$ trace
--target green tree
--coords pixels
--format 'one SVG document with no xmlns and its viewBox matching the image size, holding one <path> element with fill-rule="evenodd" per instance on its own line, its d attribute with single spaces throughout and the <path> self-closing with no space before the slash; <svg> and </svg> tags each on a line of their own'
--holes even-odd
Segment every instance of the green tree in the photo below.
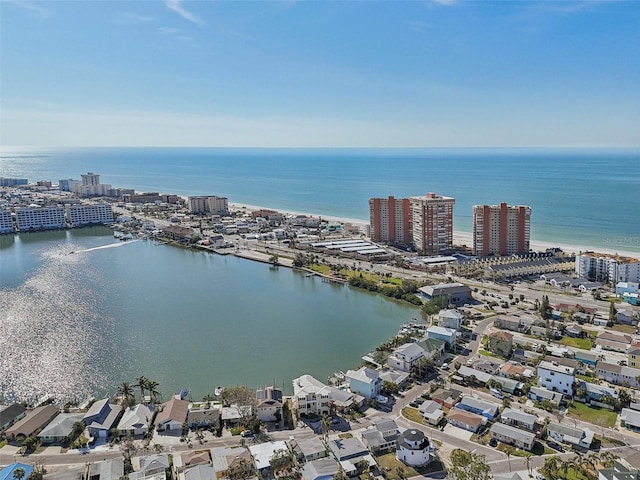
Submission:
<svg viewBox="0 0 640 480">
<path fill-rule="evenodd" d="M 486 463 L 485 456 L 483 455 L 465 451 L 460 449 L 456 449 L 451 452 L 450 458 L 452 466 L 448 473 L 456 480 L 488 480 L 492 479 L 490 466 Z"/>
<path fill-rule="evenodd" d="M 117 388 L 117 394 L 123 398 L 122 402 L 123 406 L 127 407 L 134 404 L 135 400 L 133 387 L 130 382 L 124 382 Z"/>
<path fill-rule="evenodd" d="M 144 376 L 141 376 L 136 379 L 136 382 L 134 386 L 139 388 L 140 390 L 140 401 L 144 403 L 145 392 L 148 382 L 148 378 Z"/>
<path fill-rule="evenodd" d="M 270 263 L 275 267 L 279 266 L 280 265 L 279 260 L 279 256 L 276 254 L 272 254 L 269 258 L 269 263 Z"/>
<path fill-rule="evenodd" d="M 25 469 L 21 467 L 18 467 L 13 470 L 13 474 L 12 475 L 14 479 L 18 480 L 22 480 L 26 474 L 26 473 Z"/>
<path fill-rule="evenodd" d="M 617 319 L 617 311 L 613 302 L 610 302 L 609 315 L 609 323 L 616 323 Z"/>
</svg>

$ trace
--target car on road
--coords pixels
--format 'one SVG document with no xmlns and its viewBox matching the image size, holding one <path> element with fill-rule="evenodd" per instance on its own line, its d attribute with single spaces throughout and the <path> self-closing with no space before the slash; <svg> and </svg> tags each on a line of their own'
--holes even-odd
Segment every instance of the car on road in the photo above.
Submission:
<svg viewBox="0 0 640 480">
<path fill-rule="evenodd" d="M 552 441 L 548 442 L 547 441 L 547 446 L 560 452 L 564 452 L 565 450 L 562 445 Z"/>
<path fill-rule="evenodd" d="M 449 369 L 449 365 L 448 363 L 444 363 L 441 368 L 443 369 L 441 370 L 447 370 Z"/>
<path fill-rule="evenodd" d="M 489 446 L 493 447 L 497 447 L 498 443 L 496 439 L 494 438 L 492 438 L 489 442 Z"/>
</svg>

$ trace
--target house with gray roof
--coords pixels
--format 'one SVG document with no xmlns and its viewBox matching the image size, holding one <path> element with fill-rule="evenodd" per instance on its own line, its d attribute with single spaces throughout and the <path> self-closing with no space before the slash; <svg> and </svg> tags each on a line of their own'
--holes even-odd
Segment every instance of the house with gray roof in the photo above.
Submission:
<svg viewBox="0 0 640 480">
<path fill-rule="evenodd" d="M 12 425 L 17 421 L 23 418 L 26 414 L 26 408 L 18 403 L 15 403 L 9 406 L 8 406 L 0 411 L 0 433 Z"/>
<path fill-rule="evenodd" d="M 425 420 L 429 423 L 433 425 L 438 425 L 444 416 L 444 413 L 442 409 L 440 404 L 432 400 L 427 400 L 419 406 L 418 410 L 422 415 Z"/>
<path fill-rule="evenodd" d="M 602 361 L 598 361 L 595 370 L 597 377 L 611 383 L 618 385 L 622 385 L 626 382 L 631 388 L 637 388 L 639 385 L 636 379 L 640 374 L 640 369 L 608 363 Z"/>
<path fill-rule="evenodd" d="M 329 439 L 328 446 L 333 456 L 340 464 L 347 475 L 353 475 L 357 470 L 356 464 L 362 460 L 366 460 L 372 468 L 377 468 L 377 463 L 363 443 L 358 439 L 354 437 L 348 438 L 338 438 Z"/>
<path fill-rule="evenodd" d="M 51 405 L 45 405 L 36 408 L 30 411 L 20 420 L 6 430 L 5 434 L 6 438 L 12 441 L 15 440 L 23 440 L 48 424 L 59 412 L 57 408 Z"/>
<path fill-rule="evenodd" d="M 89 463 L 88 470 L 87 480 L 120 480 L 124 475 L 124 460 L 123 456 L 118 458 L 108 459 L 101 461 Z"/>
<path fill-rule="evenodd" d="M 109 435 L 109 431 L 116 426 L 117 422 L 122 410 L 119 405 L 109 403 L 109 398 L 94 402 L 85 414 L 83 418 L 88 430 L 90 437 L 95 438 L 105 438 Z"/>
<path fill-rule="evenodd" d="M 471 288 L 460 283 L 447 283 L 445 284 L 441 284 L 425 286 L 418 289 L 420 293 L 427 301 L 444 298 L 451 304 L 460 305 L 467 303 L 471 295 Z"/>
<path fill-rule="evenodd" d="M 229 469 L 234 468 L 243 468 L 248 475 L 254 467 L 252 455 L 246 446 L 229 447 L 225 446 L 223 447 L 219 447 L 211 448 L 210 451 L 213 467 L 217 474 L 218 478 L 228 476 Z"/>
<path fill-rule="evenodd" d="M 598 480 L 640 480 L 640 470 L 631 467 L 623 464 L 619 461 L 614 461 L 612 468 L 604 468 L 598 471 Z"/>
<path fill-rule="evenodd" d="M 398 434 L 398 430 L 396 422 L 390 418 L 385 418 L 374 422 L 373 427 L 362 432 L 361 436 L 363 444 L 374 454 L 377 454 L 383 452 L 387 452 L 394 448 Z"/>
<path fill-rule="evenodd" d="M 585 451 L 589 449 L 593 440 L 594 432 L 587 428 L 578 428 L 565 424 L 554 422 L 550 422 L 547 426 L 547 438 L 560 443 L 566 443 L 579 450 Z"/>
<path fill-rule="evenodd" d="M 457 374 L 459 376 L 466 380 L 464 381 L 469 381 L 470 377 L 474 377 L 477 383 L 485 384 L 492 378 L 492 374 L 483 372 L 463 365 L 458 369 Z"/>
<path fill-rule="evenodd" d="M 551 402 L 557 406 L 561 403 L 563 398 L 563 394 L 559 392 L 554 392 L 542 387 L 538 387 L 532 386 L 529 392 L 529 398 L 534 401 L 541 402 L 545 400 Z"/>
<path fill-rule="evenodd" d="M 511 408 L 505 408 L 501 414 L 500 421 L 505 424 L 513 427 L 522 428 L 531 431 L 535 431 L 535 425 L 538 419 L 536 415 L 525 413 L 520 410 Z"/>
<path fill-rule="evenodd" d="M 143 404 L 140 404 L 126 408 L 116 428 L 121 435 L 130 435 L 134 436 L 147 434 L 151 426 L 154 414 L 155 413 L 152 407 Z"/>
<path fill-rule="evenodd" d="M 328 456 L 327 453 L 326 448 L 320 437 L 316 436 L 305 438 L 304 437 L 291 439 L 290 444 L 292 449 L 299 460 L 308 462 L 314 460 Z"/>
<path fill-rule="evenodd" d="M 464 319 L 464 315 L 458 310 L 447 309 L 445 310 L 441 310 L 438 315 L 439 325 L 443 327 L 449 328 L 455 330 L 459 330 L 461 326 Z"/>
<path fill-rule="evenodd" d="M 326 458 L 317 459 L 306 463 L 301 469 L 301 475 L 304 480 L 333 480 L 334 476 L 340 471 L 340 465 L 333 457 L 324 457 Z"/>
<path fill-rule="evenodd" d="M 425 356 L 425 350 L 416 343 L 405 343 L 394 350 L 388 357 L 387 362 L 390 367 L 403 372 L 410 372 L 412 367 L 422 358 Z"/>
<path fill-rule="evenodd" d="M 640 431 L 640 411 L 635 410 L 628 408 L 623 408 L 620 414 L 620 424 L 626 428 L 635 431 Z"/>
<path fill-rule="evenodd" d="M 503 443 L 515 446 L 515 447 L 531 451 L 532 448 L 535 441 L 535 434 L 512 426 L 507 424 L 499 423 L 494 423 L 490 430 L 491 438 Z"/>
<path fill-rule="evenodd" d="M 404 386 L 407 382 L 410 376 L 408 372 L 403 372 L 398 370 L 392 369 L 385 369 L 380 371 L 379 376 L 382 382 L 388 382 L 397 386 L 400 387 Z"/>
<path fill-rule="evenodd" d="M 456 334 L 456 330 L 440 326 L 432 326 L 427 329 L 427 337 L 430 339 L 435 339 L 444 341 L 451 346 L 455 345 Z"/>
<path fill-rule="evenodd" d="M 521 388 L 522 383 L 516 380 L 504 377 L 494 375 L 491 379 L 498 383 L 499 383 L 502 391 L 510 394 L 514 393 Z"/>
<path fill-rule="evenodd" d="M 441 339 L 435 338 L 427 338 L 420 341 L 416 343 L 421 346 L 425 352 L 425 357 L 432 359 L 436 359 L 440 357 L 445 351 L 445 346 L 447 342 Z"/>
<path fill-rule="evenodd" d="M 493 420 L 498 414 L 501 405 L 491 402 L 479 399 L 469 395 L 465 395 L 461 400 L 454 408 L 463 410 L 480 415 L 481 415 L 489 420 Z"/>
<path fill-rule="evenodd" d="M 206 465 L 198 465 L 184 471 L 184 480 L 217 480 L 216 473 L 212 466 Z"/>
<path fill-rule="evenodd" d="M 140 460 L 140 468 L 136 471 L 128 474 L 130 480 L 146 480 L 150 478 L 154 480 L 164 480 L 166 477 L 165 472 L 171 466 L 168 454 L 158 454 L 141 457 Z"/>
<path fill-rule="evenodd" d="M 81 422 L 84 416 L 83 414 L 61 413 L 47 424 L 37 436 L 41 443 L 45 444 L 62 443 L 69 439 L 73 431 L 73 427 L 76 422 Z"/>
</svg>

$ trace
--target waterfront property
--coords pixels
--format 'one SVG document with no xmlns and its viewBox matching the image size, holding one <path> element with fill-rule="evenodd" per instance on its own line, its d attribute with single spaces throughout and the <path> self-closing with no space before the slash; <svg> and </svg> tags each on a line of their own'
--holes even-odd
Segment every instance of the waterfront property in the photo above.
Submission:
<svg viewBox="0 0 640 480">
<path fill-rule="evenodd" d="M 108 397 L 93 403 L 84 415 L 83 420 L 87 427 L 91 439 L 108 437 L 110 430 L 116 426 L 121 412 L 121 406 L 114 404 L 110 404 Z"/>
<path fill-rule="evenodd" d="M 362 367 L 357 370 L 348 370 L 345 375 L 346 380 L 350 391 L 357 394 L 361 395 L 369 400 L 375 397 L 379 394 L 382 383 L 378 371 L 366 367 Z"/>
<path fill-rule="evenodd" d="M 517 254 L 525 254 L 529 252 L 530 242 L 530 224 L 531 208 L 527 206 L 509 206 L 503 202 L 498 205 L 473 205 L 473 247 L 475 255 L 479 256 L 498 255 L 503 256 Z"/>
<path fill-rule="evenodd" d="M 409 373 L 412 367 L 417 364 L 419 360 L 425 356 L 424 349 L 416 343 L 405 343 L 394 350 L 388 357 L 387 362 L 390 367 L 400 371 Z"/>
<path fill-rule="evenodd" d="M 61 413 L 47 424 L 37 436 L 40 441 L 44 444 L 63 443 L 70 439 L 74 429 L 75 424 L 82 421 L 84 414 Z"/>
<path fill-rule="evenodd" d="M 6 430 L 5 435 L 7 439 L 20 441 L 32 435 L 33 433 L 47 425 L 59 412 L 55 406 L 48 405 L 36 407 L 36 408 L 28 412 L 26 416 L 17 422 L 12 426 Z"/>
<path fill-rule="evenodd" d="M 413 240 L 411 226 L 411 210 L 408 198 L 397 199 L 390 195 L 388 198 L 369 198 L 370 232 L 371 241 L 403 246 L 409 246 L 413 245 Z"/>
<path fill-rule="evenodd" d="M 128 435 L 135 436 L 144 435 L 148 433 L 153 421 L 154 411 L 152 407 L 142 404 L 137 405 L 126 408 L 116 428 L 120 435 Z"/>
<path fill-rule="evenodd" d="M 160 405 L 155 421 L 156 427 L 159 432 L 182 430 L 182 426 L 186 421 L 190 402 L 173 397 L 172 399 Z"/>
<path fill-rule="evenodd" d="M 256 411 L 259 419 L 264 422 L 277 421 L 281 421 L 282 415 L 283 401 L 282 390 L 272 386 L 257 389 L 256 394 L 257 403 L 256 406 Z"/>
<path fill-rule="evenodd" d="M 428 339 L 442 340 L 447 343 L 450 347 L 454 347 L 456 336 L 456 330 L 440 326 L 432 326 L 427 329 L 427 335 Z"/>
<path fill-rule="evenodd" d="M 441 196 L 431 192 L 424 196 L 410 197 L 409 202 L 411 210 L 412 232 L 413 243 L 416 250 L 430 255 L 449 252 L 453 244 L 453 207 L 456 199 L 449 197 Z"/>
<path fill-rule="evenodd" d="M 439 326 L 455 330 L 459 330 L 464 320 L 464 315 L 460 311 L 456 310 L 448 309 L 439 311 L 438 318 Z"/>
<path fill-rule="evenodd" d="M 468 302 L 471 297 L 471 288 L 458 282 L 454 283 L 449 283 L 425 286 L 419 288 L 419 291 L 427 301 L 436 300 L 446 300 L 449 304 L 460 305 Z"/>
<path fill-rule="evenodd" d="M 640 261 L 634 258 L 617 255 L 592 252 L 584 252 L 576 255 L 575 272 L 579 277 L 595 279 L 599 281 L 619 283 L 620 282 L 629 282 L 638 283 L 640 280 Z"/>
<path fill-rule="evenodd" d="M 362 405 L 364 398 L 360 395 L 351 392 L 347 392 L 331 386 L 326 385 L 309 375 L 304 375 L 293 380 L 294 398 L 295 407 L 301 416 L 329 414 L 333 404 L 338 410 L 343 410 L 352 407 L 357 408 Z"/>
<path fill-rule="evenodd" d="M 12 425 L 17 421 L 23 418 L 26 414 L 26 408 L 20 404 L 15 403 L 0 411 L 0 433 Z"/>
</svg>

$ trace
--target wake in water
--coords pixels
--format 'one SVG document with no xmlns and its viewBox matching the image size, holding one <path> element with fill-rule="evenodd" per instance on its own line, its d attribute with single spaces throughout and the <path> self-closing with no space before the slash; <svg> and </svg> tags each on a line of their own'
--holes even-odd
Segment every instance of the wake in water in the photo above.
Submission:
<svg viewBox="0 0 640 480">
<path fill-rule="evenodd" d="M 101 246 L 75 251 L 70 252 L 70 254 L 84 253 L 98 250 L 114 248 L 120 247 L 128 244 L 137 242 L 137 240 L 132 240 L 130 241 L 122 242 L 109 244 L 107 245 Z"/>
</svg>

